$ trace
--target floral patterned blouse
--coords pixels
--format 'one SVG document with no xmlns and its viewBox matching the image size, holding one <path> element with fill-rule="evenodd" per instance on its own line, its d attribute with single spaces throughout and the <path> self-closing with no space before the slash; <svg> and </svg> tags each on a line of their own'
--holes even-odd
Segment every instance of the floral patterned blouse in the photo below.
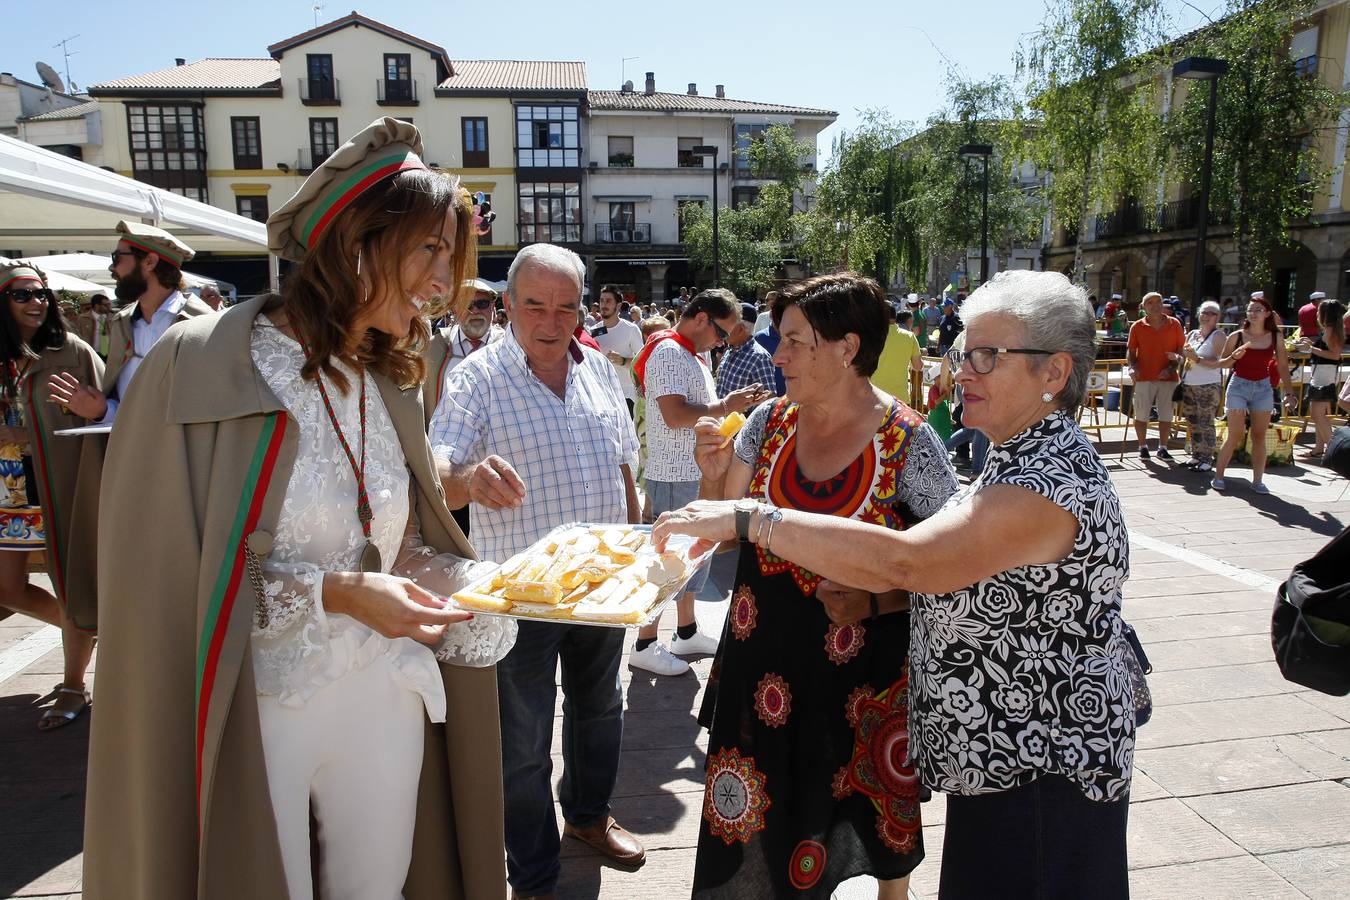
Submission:
<svg viewBox="0 0 1350 900">
<path fill-rule="evenodd" d="M 1077 784 L 1088 798 L 1106 802 L 1128 796 L 1134 746 L 1134 710 L 1121 611 L 1122 587 L 1128 576 L 1128 537 L 1116 491 L 1092 444 L 1067 414 L 1058 411 L 990 451 L 983 476 L 948 502 L 959 505 L 990 484 L 1016 485 L 1046 497 L 1075 516 L 1079 528 L 1072 553 L 1058 563 L 1013 568 L 946 595 L 914 594 L 911 640 L 911 745 L 923 782 L 932 789 L 968 796 L 1023 786 L 1044 773 L 1061 774 Z"/>
</svg>

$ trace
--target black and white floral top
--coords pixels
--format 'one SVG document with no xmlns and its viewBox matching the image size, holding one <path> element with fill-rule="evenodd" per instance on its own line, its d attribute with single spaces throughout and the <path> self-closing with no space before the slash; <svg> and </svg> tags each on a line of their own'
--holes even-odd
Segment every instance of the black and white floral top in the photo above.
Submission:
<svg viewBox="0 0 1350 900">
<path fill-rule="evenodd" d="M 1005 790 L 1028 783 L 1044 772 L 1064 775 L 1077 784 L 1088 798 L 1105 802 L 1128 796 L 1134 746 L 1134 710 L 1121 615 L 1122 586 L 1128 577 L 1128 538 L 1117 493 L 1092 444 L 1068 415 L 1058 411 L 990 451 L 982 477 L 950 500 L 948 506 L 963 503 L 979 490 L 994 483 L 1020 486 L 1046 497 L 1078 519 L 1077 537 L 1071 554 L 1058 563 L 1014 568 L 947 595 L 914 594 L 911 640 L 911 749 L 923 782 L 932 789 L 966 796 Z"/>
</svg>

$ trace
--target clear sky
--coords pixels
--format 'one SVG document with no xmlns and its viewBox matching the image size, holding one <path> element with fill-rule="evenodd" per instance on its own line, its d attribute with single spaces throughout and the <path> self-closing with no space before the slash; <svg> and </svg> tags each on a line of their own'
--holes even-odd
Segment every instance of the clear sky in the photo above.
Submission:
<svg viewBox="0 0 1350 900">
<path fill-rule="evenodd" d="M 445 47 L 451 57 L 585 60 L 591 89 L 618 89 L 624 73 L 641 89 L 644 72 L 655 71 L 658 91 L 684 92 L 691 81 L 708 94 L 721 82 L 731 98 L 835 109 L 839 122 L 821 137 L 822 153 L 837 130 L 854 126 L 860 109 L 884 106 L 898 119 L 920 123 L 943 104 L 943 74 L 953 65 L 967 79 L 1013 73 L 1012 55 L 1023 36 L 1035 30 L 1044 12 L 1044 0 L 888 0 L 714 2 L 493 0 L 471 4 L 409 0 L 328 0 L 317 14 L 320 23 L 341 17 L 352 10 Z M 267 45 L 314 27 L 314 0 L 129 0 L 0 0 L 7 37 L 0 68 L 36 82 L 35 61 L 47 61 L 65 78 L 67 67 L 58 42 L 70 37 L 69 76 L 81 87 L 173 65 L 174 57 L 265 57 Z M 1177 34 L 1218 15 L 1222 0 L 1166 0 Z"/>
</svg>

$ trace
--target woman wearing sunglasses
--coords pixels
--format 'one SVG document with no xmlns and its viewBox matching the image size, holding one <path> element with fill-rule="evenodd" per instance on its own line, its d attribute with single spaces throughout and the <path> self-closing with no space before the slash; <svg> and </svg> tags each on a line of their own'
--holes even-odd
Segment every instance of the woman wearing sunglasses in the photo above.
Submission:
<svg viewBox="0 0 1350 900">
<path fill-rule="evenodd" d="M 983 475 L 932 516 L 902 532 L 851 519 L 759 504 L 740 530 L 764 559 L 784 561 L 863 592 L 821 596 L 835 623 L 857 622 L 887 611 L 890 591 L 912 592 L 908 751 L 925 786 L 948 794 L 940 890 L 941 898 L 1127 897 L 1126 827 L 1135 733 L 1132 660 L 1121 617 L 1122 587 L 1128 576 L 1128 538 L 1117 494 L 1091 442 L 1075 422 L 1095 356 L 1095 326 L 1085 292 L 1057 272 L 1001 272 L 963 305 L 967 348 L 953 360 L 966 398 L 965 424 L 985 432 L 992 445 Z M 736 509 L 731 502 L 701 501 L 659 519 L 654 530 L 658 545 L 674 532 L 719 542 L 737 537 Z"/>
<path fill-rule="evenodd" d="M 78 718 L 91 703 L 84 681 L 93 648 L 93 634 L 78 629 L 69 615 L 64 566 L 72 549 L 69 531 L 61 528 L 69 520 L 79 462 L 80 441 L 52 435 L 56 429 L 83 426 L 87 421 L 46 400 L 46 384 L 52 373 L 68 372 L 86 383 L 98 383 L 104 365 L 89 345 L 67 330 L 53 295 L 39 269 L 22 263 L 0 265 L 0 403 L 4 411 L 0 434 L 0 496 L 0 552 L 0 580 L 0 619 L 10 611 L 20 612 L 63 629 L 64 670 L 62 681 L 53 691 L 54 703 L 42 712 L 37 728 L 45 731 L 66 725 Z M 43 549 L 56 597 L 28 580 L 29 553 Z"/>
</svg>

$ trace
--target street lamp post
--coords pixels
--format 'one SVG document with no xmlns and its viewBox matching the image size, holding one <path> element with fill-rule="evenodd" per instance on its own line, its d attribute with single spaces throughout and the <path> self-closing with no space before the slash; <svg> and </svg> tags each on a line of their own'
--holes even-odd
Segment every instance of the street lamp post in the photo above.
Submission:
<svg viewBox="0 0 1350 900">
<path fill-rule="evenodd" d="M 1215 135 L 1218 79 L 1228 71 L 1228 64 L 1225 60 L 1201 57 L 1188 57 L 1174 64 L 1172 72 L 1174 78 L 1183 78 L 1209 82 L 1209 97 L 1207 115 L 1205 150 L 1202 162 L 1201 190 L 1198 214 L 1194 275 L 1189 307 L 1192 321 L 1196 321 L 1196 314 L 1203 290 L 1205 258 L 1209 212 L 1213 149 Z"/>
<path fill-rule="evenodd" d="M 691 152 L 701 157 L 711 157 L 713 162 L 712 220 L 713 238 L 713 252 L 714 286 L 720 286 L 720 253 L 718 207 L 718 173 L 717 160 L 718 148 L 714 145 L 694 145 Z"/>
<path fill-rule="evenodd" d="M 959 147 L 958 154 L 967 161 L 977 158 L 981 159 L 983 164 L 982 179 L 982 219 L 981 242 L 980 284 L 984 285 L 988 279 L 988 255 L 987 251 L 988 229 L 989 164 L 989 159 L 993 151 L 992 145 L 970 143 Z"/>
</svg>

